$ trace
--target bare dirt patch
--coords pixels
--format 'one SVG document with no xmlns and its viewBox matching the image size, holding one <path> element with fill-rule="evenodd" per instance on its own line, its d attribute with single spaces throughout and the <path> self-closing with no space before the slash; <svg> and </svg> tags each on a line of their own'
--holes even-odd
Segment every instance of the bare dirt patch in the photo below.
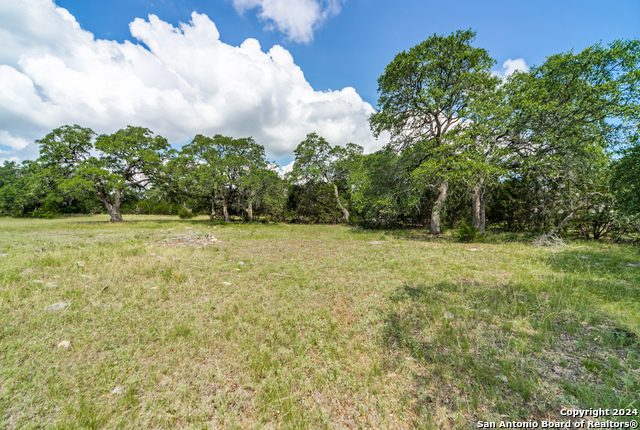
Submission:
<svg viewBox="0 0 640 430">
<path fill-rule="evenodd" d="M 219 244 L 221 242 L 210 233 L 193 233 L 195 234 L 186 235 L 170 238 L 166 238 L 152 245 L 167 247 L 193 247 L 197 248 Z"/>
</svg>

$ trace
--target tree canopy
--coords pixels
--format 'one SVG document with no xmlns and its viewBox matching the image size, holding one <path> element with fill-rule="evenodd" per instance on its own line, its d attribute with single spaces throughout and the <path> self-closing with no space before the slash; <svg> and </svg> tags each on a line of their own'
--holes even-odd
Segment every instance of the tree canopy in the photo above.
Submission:
<svg viewBox="0 0 640 430">
<path fill-rule="evenodd" d="M 234 216 L 250 222 L 256 216 L 298 222 L 342 222 L 374 227 L 425 226 L 433 234 L 441 234 L 447 228 L 468 224 L 480 234 L 489 226 L 505 230 L 530 230 L 551 235 L 569 226 L 584 237 L 620 236 L 640 225 L 639 163 L 640 97 L 640 40 L 625 40 L 552 55 L 541 64 L 502 79 L 491 72 L 494 61 L 485 49 L 475 46 L 475 31 L 465 30 L 446 35 L 435 35 L 394 57 L 378 80 L 379 108 L 368 118 L 373 135 L 391 137 L 380 150 L 366 155 L 357 143 L 334 145 L 312 131 L 297 145 L 291 173 L 281 178 L 274 163 L 267 160 L 264 147 L 249 137 L 198 134 L 179 150 L 171 149 L 166 139 L 145 128 L 129 126 L 114 133 L 97 135 L 90 129 L 75 124 L 58 127 L 39 140 L 40 156 L 35 162 L 6 162 L 0 168 L 0 213 L 12 216 L 53 216 L 58 213 L 107 211 L 112 221 L 122 221 L 122 212 L 192 215 L 205 212 L 212 222 L 219 214 L 228 223 Z"/>
</svg>

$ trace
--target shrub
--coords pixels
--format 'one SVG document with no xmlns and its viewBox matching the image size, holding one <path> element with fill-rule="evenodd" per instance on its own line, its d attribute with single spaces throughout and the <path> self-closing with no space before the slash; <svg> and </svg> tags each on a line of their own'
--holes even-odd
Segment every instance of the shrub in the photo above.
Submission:
<svg viewBox="0 0 640 430">
<path fill-rule="evenodd" d="M 455 235 L 456 240 L 460 242 L 474 242 L 480 238 L 481 236 L 477 228 L 469 225 L 464 221 L 462 221 L 460 226 Z"/>
<path fill-rule="evenodd" d="M 190 219 L 196 216 L 196 214 L 192 212 L 192 211 L 188 209 L 183 207 L 179 207 L 178 210 L 178 215 L 180 219 Z"/>
</svg>

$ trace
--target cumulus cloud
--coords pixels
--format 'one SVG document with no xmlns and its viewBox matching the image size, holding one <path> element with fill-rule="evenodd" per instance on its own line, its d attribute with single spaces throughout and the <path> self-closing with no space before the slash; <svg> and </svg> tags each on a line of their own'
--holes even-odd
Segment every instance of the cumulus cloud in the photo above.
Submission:
<svg viewBox="0 0 640 430">
<path fill-rule="evenodd" d="M 215 24 L 205 15 L 193 13 L 191 22 L 181 24 L 177 28 L 153 15 L 146 19 L 137 19 L 130 24 L 130 32 L 141 44 L 95 39 L 91 33 L 81 29 L 72 15 L 49 0 L 24 0 L 0 3 L 0 97 L 0 144 L 18 150 L 62 124 L 78 124 L 92 128 L 99 133 L 111 133 L 128 125 L 144 126 L 176 143 L 186 142 L 196 134 L 224 134 L 236 137 L 251 136 L 266 148 L 270 157 L 281 157 L 289 154 L 309 132 L 315 131 L 334 144 L 357 143 L 372 151 L 380 146 L 369 131 L 367 119 L 374 110 L 350 87 L 337 91 L 316 91 L 310 85 L 288 51 L 277 44 L 265 53 L 256 39 L 248 39 L 238 47 L 222 43 Z"/>
<path fill-rule="evenodd" d="M 493 74 L 504 78 L 507 77 L 517 71 L 528 72 L 529 68 L 526 63 L 524 59 L 520 58 L 514 60 L 508 59 L 504 62 L 500 71 L 494 71 Z"/>
<path fill-rule="evenodd" d="M 289 173 L 293 171 L 293 167 L 295 162 L 295 160 L 283 166 L 278 166 L 275 171 L 276 171 L 281 178 L 283 178 Z"/>
<path fill-rule="evenodd" d="M 323 23 L 329 17 L 340 12 L 340 0 L 233 0 L 234 7 L 241 14 L 247 10 L 258 9 L 258 17 L 268 23 L 267 28 L 276 29 L 284 33 L 293 41 L 306 43 L 313 39 L 313 31 Z"/>
</svg>

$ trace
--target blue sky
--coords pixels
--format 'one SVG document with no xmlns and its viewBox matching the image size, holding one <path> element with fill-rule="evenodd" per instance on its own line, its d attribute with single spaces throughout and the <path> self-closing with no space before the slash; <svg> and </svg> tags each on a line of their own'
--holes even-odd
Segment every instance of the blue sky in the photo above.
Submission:
<svg viewBox="0 0 640 430">
<path fill-rule="evenodd" d="M 366 120 L 377 102 L 377 79 L 398 52 L 408 49 L 433 34 L 448 34 L 456 30 L 472 28 L 477 32 L 476 46 L 485 48 L 498 61 L 494 70 L 499 71 L 506 60 L 519 60 L 518 67 L 540 64 L 548 55 L 623 38 L 640 38 L 640 0 L 585 1 L 563 0 L 511 1 L 497 0 L 445 2 L 398 0 L 393 2 L 372 0 L 119 0 L 108 1 L 67 0 L 25 0 L 18 5 L 0 5 L 0 38 L 10 42 L 0 49 L 0 117 L 0 159 L 34 158 L 38 149 L 32 142 L 57 126 L 70 122 L 88 126 L 99 132 L 113 132 L 129 121 L 144 125 L 178 143 L 184 143 L 197 133 L 253 135 L 281 165 L 290 162 L 292 149 L 312 130 L 341 145 L 351 140 L 371 151 L 385 143 L 372 139 Z M 250 43 L 240 47 L 248 39 L 258 40 L 260 48 Z M 31 29 L 17 23 L 33 23 Z M 99 38 L 112 43 L 101 45 Z M 220 44 L 216 45 L 216 28 Z"/>
<path fill-rule="evenodd" d="M 348 0 L 341 4 L 340 13 L 329 18 L 314 33 L 314 40 L 305 44 L 289 40 L 282 32 L 265 30 L 265 22 L 259 20 L 253 10 L 238 14 L 229 0 L 190 0 L 186 1 L 164 0 L 112 0 L 108 2 L 87 0 L 56 0 L 57 4 L 69 10 L 84 28 L 94 33 L 97 38 L 132 40 L 128 24 L 136 18 L 153 14 L 170 23 L 188 22 L 193 11 L 207 14 L 216 24 L 221 34 L 221 40 L 233 45 L 239 45 L 247 38 L 257 38 L 265 50 L 278 43 L 288 49 L 315 89 L 338 89 L 352 85 L 365 100 L 375 105 L 377 98 L 377 79 L 396 54 L 413 46 L 435 33 L 448 34 L 457 30 L 471 28 L 477 32 L 476 46 L 486 48 L 498 62 L 498 67 L 507 59 L 523 58 L 528 65 L 541 64 L 547 56 L 572 49 L 579 50 L 601 41 L 608 43 L 616 39 L 640 37 L 640 0 L 614 1 L 516 0 L 466 0 L 453 2 L 404 0 L 388 1 L 364 0 Z"/>
</svg>

